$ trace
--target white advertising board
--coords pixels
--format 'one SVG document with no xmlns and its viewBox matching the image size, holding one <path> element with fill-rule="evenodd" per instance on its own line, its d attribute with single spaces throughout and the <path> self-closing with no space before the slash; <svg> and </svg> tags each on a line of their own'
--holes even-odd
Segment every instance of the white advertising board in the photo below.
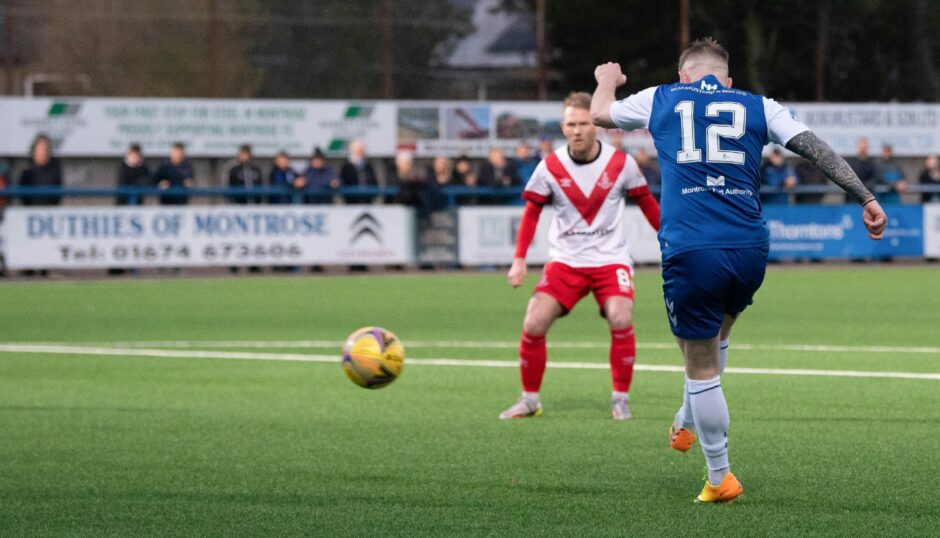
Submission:
<svg viewBox="0 0 940 538">
<path fill-rule="evenodd" d="M 39 132 L 51 136 L 56 154 L 62 157 L 120 156 L 130 143 L 141 143 L 147 156 L 165 155 L 172 142 L 185 142 L 192 156 L 231 158 L 240 144 L 251 144 L 258 156 L 270 156 L 282 148 L 292 155 L 307 156 L 316 145 L 333 155 L 343 155 L 350 140 L 362 139 L 373 157 L 392 157 L 398 148 L 414 150 L 420 158 L 440 155 L 482 157 L 494 146 L 511 153 L 520 140 L 532 145 L 545 136 L 562 143 L 560 102 L 390 101 L 97 98 L 36 98 L 0 97 L 0 115 L 5 121 L 0 136 L 0 155 L 25 156 L 31 141 Z M 785 103 L 798 117 L 843 155 L 854 155 L 856 139 L 867 136 L 874 148 L 883 143 L 892 144 L 898 156 L 920 156 L 940 152 L 940 105 L 895 103 Z M 653 153 L 652 139 L 647 131 L 640 130 L 620 135 L 621 145 L 632 152 L 641 148 Z M 618 131 L 606 131 L 600 135 L 609 140 Z"/>
<path fill-rule="evenodd" d="M 931 104 L 875 103 L 786 103 L 792 112 L 821 138 L 831 145 L 837 153 L 848 156 L 856 154 L 856 141 L 863 136 L 869 140 L 872 152 L 876 152 L 882 144 L 891 144 L 896 156 L 923 156 L 940 152 L 940 105 Z"/>
<path fill-rule="evenodd" d="M 26 156 L 31 140 L 41 132 L 52 138 L 55 154 L 64 157 L 120 156 L 131 143 L 140 143 L 146 156 L 166 155 L 172 143 L 183 142 L 191 156 L 232 158 L 241 144 L 251 144 L 257 156 L 272 156 L 281 149 L 290 154 L 308 156 L 316 145 L 333 154 L 345 153 L 348 141 L 362 139 L 371 153 L 377 156 L 394 155 L 396 106 L 392 101 L 363 103 L 340 101 L 171 99 L 57 98 L 0 98 L 0 113 L 4 126 L 0 133 L 0 155 Z"/>
<path fill-rule="evenodd" d="M 924 255 L 929 258 L 940 258 L 940 204 L 928 204 L 923 207 L 924 213 Z"/>
<path fill-rule="evenodd" d="M 165 206 L 134 208 L 11 208 L 6 211 L 0 229 L 0 242 L 7 267 L 11 269 L 69 269 L 127 267 L 168 267 L 360 264 L 408 264 L 414 261 L 414 218 L 412 209 L 398 206 L 377 207 L 373 206 L 236 206 L 176 207 Z"/>
<path fill-rule="evenodd" d="M 507 265 L 511 263 L 514 255 L 517 231 L 522 215 L 523 207 L 461 207 L 458 213 L 459 261 L 461 265 L 471 266 L 486 265 Z M 625 229 L 627 242 L 634 261 L 638 263 L 657 263 L 662 260 L 656 233 L 648 223 L 638 207 L 626 207 L 623 225 Z M 530 263 L 538 264 L 549 261 L 547 236 L 553 213 L 551 209 L 546 209 L 541 216 L 533 243 L 528 252 L 527 259 Z"/>
</svg>

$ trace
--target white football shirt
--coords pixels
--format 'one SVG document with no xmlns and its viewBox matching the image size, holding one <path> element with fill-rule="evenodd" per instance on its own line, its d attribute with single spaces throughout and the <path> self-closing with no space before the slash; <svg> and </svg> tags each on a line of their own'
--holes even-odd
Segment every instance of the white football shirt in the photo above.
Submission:
<svg viewBox="0 0 940 538">
<path fill-rule="evenodd" d="M 560 147 L 540 162 L 526 186 L 522 197 L 537 203 L 549 205 L 555 210 L 549 233 L 549 254 L 552 260 L 574 267 L 596 267 L 612 264 L 625 264 L 633 267 L 622 223 L 626 196 L 631 190 L 647 186 L 646 181 L 635 160 L 626 154 L 601 141 L 601 151 L 593 162 L 577 163 L 570 157 L 567 145 Z"/>
</svg>

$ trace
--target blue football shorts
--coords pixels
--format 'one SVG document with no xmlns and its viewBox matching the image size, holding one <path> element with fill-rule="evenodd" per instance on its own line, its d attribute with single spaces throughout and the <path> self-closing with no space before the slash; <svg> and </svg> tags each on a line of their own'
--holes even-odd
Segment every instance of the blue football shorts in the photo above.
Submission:
<svg viewBox="0 0 940 538">
<path fill-rule="evenodd" d="M 683 252 L 664 260 L 662 268 L 664 299 L 671 330 L 675 336 L 685 339 L 708 339 L 718 336 L 725 314 L 735 317 L 753 302 L 753 296 L 761 285 L 765 275 L 768 255 L 768 247 L 731 249 L 706 249 Z"/>
</svg>

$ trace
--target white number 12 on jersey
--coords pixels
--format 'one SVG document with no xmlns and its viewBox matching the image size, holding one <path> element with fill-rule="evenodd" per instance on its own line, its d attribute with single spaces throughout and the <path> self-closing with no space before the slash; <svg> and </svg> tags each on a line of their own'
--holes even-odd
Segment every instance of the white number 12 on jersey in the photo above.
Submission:
<svg viewBox="0 0 940 538">
<path fill-rule="evenodd" d="M 712 102 L 707 105 L 705 112 L 706 117 L 719 117 L 720 113 L 727 112 L 732 113 L 732 124 L 710 124 L 706 130 L 706 161 L 712 163 L 722 163 L 743 165 L 745 161 L 745 156 L 743 151 L 721 150 L 719 138 L 739 139 L 744 135 L 746 122 L 746 109 L 742 104 L 735 102 Z M 675 106 L 675 112 L 680 115 L 682 148 L 677 154 L 677 163 L 701 162 L 703 152 L 695 147 L 694 113 L 695 103 L 691 101 L 682 101 Z"/>
</svg>

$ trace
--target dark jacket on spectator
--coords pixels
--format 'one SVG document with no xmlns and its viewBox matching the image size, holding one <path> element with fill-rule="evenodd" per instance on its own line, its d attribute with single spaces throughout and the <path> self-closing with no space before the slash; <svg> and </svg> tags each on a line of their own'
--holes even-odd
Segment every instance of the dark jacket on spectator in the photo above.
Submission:
<svg viewBox="0 0 940 538">
<path fill-rule="evenodd" d="M 164 161 L 159 167 L 153 177 L 152 183 L 156 185 L 165 180 L 169 182 L 170 188 L 186 188 L 185 180 L 194 178 L 193 166 L 188 161 L 184 161 L 177 165 L 172 164 L 170 161 Z M 188 195 L 184 194 L 182 195 L 162 195 L 160 198 L 160 205 L 184 205 L 188 203 Z"/>
<path fill-rule="evenodd" d="M 45 187 L 61 187 L 63 183 L 60 163 L 57 159 L 51 158 L 48 163 L 42 166 L 38 166 L 31 162 L 29 167 L 23 171 L 20 177 L 20 186 Z M 46 205 L 53 206 L 61 204 L 61 196 L 41 196 L 39 197 L 30 197 L 21 199 L 24 206 L 39 206 Z"/>
<path fill-rule="evenodd" d="M 269 203 L 274 204 L 288 204 L 293 201 L 294 187 L 294 182 L 299 175 L 291 168 L 281 169 L 275 166 L 271 171 L 269 177 L 269 184 L 271 188 L 285 191 L 285 195 L 273 195 L 269 197 Z"/>
<path fill-rule="evenodd" d="M 859 178 L 869 190 L 873 190 L 878 182 L 878 172 L 876 164 L 873 158 L 869 157 L 863 160 L 857 157 L 853 157 L 847 161 L 850 166 L 855 172 Z"/>
<path fill-rule="evenodd" d="M 799 184 L 805 186 L 825 186 L 829 183 L 824 173 L 818 167 L 801 158 L 796 166 L 795 171 L 799 179 Z M 797 204 L 818 204 L 822 202 L 825 194 L 821 193 L 805 193 L 796 195 L 796 200 Z"/>
<path fill-rule="evenodd" d="M 359 165 L 347 160 L 343 165 L 340 172 L 340 179 L 343 186 L 378 186 L 378 184 L 374 169 L 368 160 L 364 161 Z M 369 197 L 350 197 L 345 201 L 349 204 L 358 204 L 371 203 L 372 199 Z"/>
<path fill-rule="evenodd" d="M 427 184 L 425 178 L 416 172 L 412 172 L 411 176 L 407 177 L 401 177 L 394 169 L 389 176 L 389 184 L 399 188 L 399 192 L 395 199 L 395 203 L 415 207 L 420 206 Z"/>
<path fill-rule="evenodd" d="M 0 193 L 11 183 L 7 180 L 7 176 L 10 172 L 10 168 L 6 161 L 0 160 Z M 10 202 L 10 199 L 2 196 L 0 196 L 0 218 L 2 218 L 3 212 L 3 208 L 7 206 Z"/>
<path fill-rule="evenodd" d="M 307 193 L 305 203 L 320 204 L 328 204 L 332 203 L 333 194 L 332 190 L 331 183 L 336 177 L 333 169 L 330 165 L 326 165 L 316 168 L 312 166 L 308 166 L 304 173 Z"/>
<path fill-rule="evenodd" d="M 439 209 L 437 206 L 438 202 L 436 198 L 440 195 L 440 187 L 436 188 L 435 182 L 429 180 L 427 174 L 423 175 L 415 170 L 410 177 L 400 177 L 395 169 L 389 177 L 391 184 L 399 187 L 399 192 L 394 203 L 414 207 L 419 221 L 423 221 L 427 219 L 432 211 Z M 441 206 L 446 205 L 446 200 Z"/>
<path fill-rule="evenodd" d="M 487 161 L 481 165 L 478 178 L 480 187 L 499 188 L 505 188 L 519 186 L 523 184 L 522 180 L 517 170 L 511 161 L 501 168 L 497 168 L 491 163 Z M 503 197 L 495 196 L 488 196 L 480 198 L 480 203 L 487 204 L 501 204 L 505 202 L 513 202 L 516 200 L 508 200 Z"/>
<path fill-rule="evenodd" d="M 940 187 L 940 172 L 934 172 L 926 167 L 919 176 L 918 182 L 923 185 L 928 186 Z M 935 203 L 940 202 L 940 193 L 922 193 L 922 203 Z"/>
<path fill-rule="evenodd" d="M 264 187 L 263 177 L 260 168 L 249 161 L 236 164 L 229 172 L 228 185 L 233 188 L 256 189 Z M 234 195 L 230 197 L 230 202 L 237 204 L 257 204 L 261 202 L 261 196 L 257 195 Z"/>
<path fill-rule="evenodd" d="M 118 173 L 118 187 L 126 187 L 141 188 L 150 186 L 150 174 L 146 165 L 143 161 L 137 166 L 129 166 L 126 161 L 122 161 Z M 130 197 L 126 196 L 117 196 L 116 204 L 120 206 L 128 205 L 130 202 Z M 142 196 L 137 196 L 135 204 L 142 204 L 144 200 Z"/>
<path fill-rule="evenodd" d="M 500 187 L 521 186 L 523 182 L 514 164 L 510 161 L 504 167 L 497 169 L 494 165 L 489 162 L 485 162 L 481 165 L 479 175 L 479 184 L 484 187 Z"/>
</svg>

